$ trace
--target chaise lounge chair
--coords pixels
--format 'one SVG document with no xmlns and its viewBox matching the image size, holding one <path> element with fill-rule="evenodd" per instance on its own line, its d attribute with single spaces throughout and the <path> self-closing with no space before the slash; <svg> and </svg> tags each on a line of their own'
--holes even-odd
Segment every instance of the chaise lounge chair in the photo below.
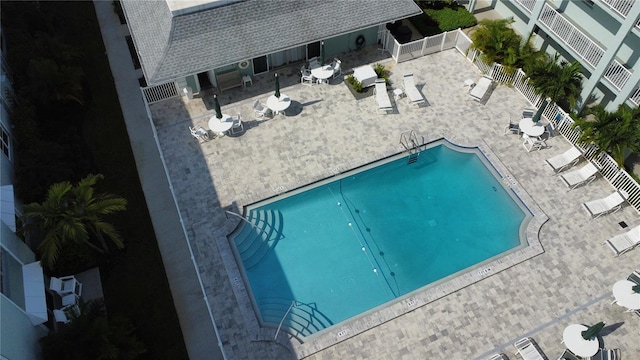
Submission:
<svg viewBox="0 0 640 360">
<path fill-rule="evenodd" d="M 617 191 L 604 198 L 594 200 L 583 203 L 582 206 L 594 219 L 604 215 L 612 213 L 617 211 L 621 209 L 622 205 L 628 197 L 628 194 L 622 190 L 621 191 Z"/>
<path fill-rule="evenodd" d="M 514 345 L 516 348 L 519 355 L 525 360 L 545 360 L 545 358 L 534 343 L 531 338 L 524 338 L 517 341 Z"/>
<path fill-rule="evenodd" d="M 390 98 L 387 91 L 386 83 L 384 79 L 376 79 L 374 85 L 375 85 L 374 90 L 375 98 L 378 105 L 378 112 L 384 111 L 385 114 L 393 110 Z"/>
<path fill-rule="evenodd" d="M 605 242 L 609 246 L 616 256 L 618 256 L 626 252 L 631 250 L 640 243 L 640 226 L 637 226 L 624 233 L 615 236 Z"/>
<path fill-rule="evenodd" d="M 403 85 L 404 91 L 412 104 L 420 105 L 426 103 L 424 96 L 420 92 L 415 85 L 414 80 L 413 74 L 405 74 L 403 77 Z"/>
<path fill-rule="evenodd" d="M 588 184 L 595 179 L 598 173 L 598 169 L 590 162 L 579 169 L 570 172 L 565 174 L 560 174 L 560 179 L 572 190 L 579 186 Z"/>
<path fill-rule="evenodd" d="M 580 150 L 573 146 L 567 150 L 563 153 L 557 155 L 545 160 L 552 168 L 555 173 L 561 172 L 573 166 L 579 162 L 581 154 Z"/>
<path fill-rule="evenodd" d="M 475 100 L 481 102 L 484 100 L 488 92 L 492 85 L 492 79 L 487 76 L 483 76 L 478 82 L 476 86 L 475 86 L 469 91 L 469 95 Z"/>
</svg>

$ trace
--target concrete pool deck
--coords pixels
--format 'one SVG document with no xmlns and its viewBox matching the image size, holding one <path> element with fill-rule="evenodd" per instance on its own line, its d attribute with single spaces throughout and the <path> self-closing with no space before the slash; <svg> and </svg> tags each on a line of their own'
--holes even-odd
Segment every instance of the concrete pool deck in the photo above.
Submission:
<svg viewBox="0 0 640 360">
<path fill-rule="evenodd" d="M 272 74 L 254 77 L 251 88 L 226 91 L 220 98 L 223 112 L 234 115 L 240 112 L 245 120 L 245 132 L 200 144 L 188 133 L 187 125 L 205 126 L 212 111 L 209 94 L 192 100 L 170 100 L 150 106 L 159 139 L 183 222 L 228 359 L 276 359 L 299 358 L 318 359 L 425 358 L 482 359 L 502 350 L 514 359 L 514 340 L 531 335 L 550 359 L 561 355 L 562 329 L 572 323 L 607 322 L 603 346 L 619 349 L 628 358 L 640 352 L 637 336 L 640 326 L 640 318 L 611 303 L 611 285 L 639 267 L 640 248 L 617 258 L 601 242 L 623 231 L 617 223 L 624 220 L 630 227 L 639 224 L 638 213 L 629 206 L 614 214 L 591 221 L 579 203 L 605 196 L 613 190 L 603 178 L 569 192 L 543 160 L 564 151 L 570 145 L 560 136 L 548 140 L 548 149 L 527 153 L 517 135 L 502 135 L 510 116 L 515 119 L 528 104 L 520 94 L 507 86 L 497 86 L 484 106 L 470 98 L 463 84 L 466 78 L 478 79 L 481 73 L 455 49 L 394 65 L 388 55 L 370 48 L 342 59 L 346 71 L 355 66 L 379 61 L 390 66 L 392 86 L 400 85 L 402 74 L 413 72 L 419 88 L 430 104 L 421 108 L 410 106 L 406 98 L 394 102 L 394 114 L 378 115 L 373 96 L 357 101 L 342 82 L 309 87 L 299 84 L 296 66 L 280 70 L 282 91 L 295 101 L 289 112 L 264 121 L 255 119 L 250 103 L 257 97 L 264 103 L 273 90 Z M 412 129 L 428 138 L 443 136 L 462 142 L 484 141 L 549 218 L 539 232 L 542 254 L 358 334 L 339 336 L 343 328 L 338 326 L 290 349 L 270 342 L 275 329 L 259 329 L 237 274 L 237 266 L 225 238 L 238 221 L 225 215 L 224 210 L 240 211 L 240 206 L 349 169 L 402 150 L 399 141 L 401 133 Z M 212 329 L 203 329 L 199 341 L 215 345 Z M 164 204 L 150 199 L 150 212 L 175 217 L 170 211 L 156 212 Z M 187 343 L 199 335 L 181 318 Z M 208 319 L 207 311 L 195 300 L 193 317 Z M 173 255 L 163 252 L 166 267 L 190 267 L 191 263 L 166 262 Z M 204 345 L 200 354 L 188 343 L 191 358 L 208 358 Z M 158 161 L 137 153 L 139 167 Z M 141 151 L 141 140 L 148 146 L 153 139 L 132 140 L 133 151 Z M 179 223 L 173 218 L 154 219 L 154 226 L 160 222 Z M 126 114 L 145 112 L 140 108 L 122 111 Z M 162 182 L 141 175 L 142 182 Z M 159 242 L 173 241 L 160 233 Z M 176 300 L 176 307 L 189 306 Z M 139 101 L 121 106 L 139 106 Z M 173 292 L 180 286 L 173 282 Z M 196 292 L 192 298 L 202 300 Z"/>
<path fill-rule="evenodd" d="M 616 259 L 602 241 L 621 231 L 616 222 L 623 220 L 634 226 L 637 222 L 637 213 L 629 206 L 619 213 L 591 221 L 579 203 L 606 195 L 612 188 L 602 179 L 571 192 L 556 178 L 544 160 L 565 150 L 570 145 L 560 136 L 548 140 L 549 149 L 527 153 L 519 136 L 502 134 L 509 117 L 517 119 L 528 102 L 514 90 L 506 86 L 497 86 L 484 106 L 470 98 L 463 84 L 465 79 L 481 77 L 479 71 L 454 49 L 443 52 L 395 65 L 390 58 L 376 60 L 390 68 L 392 87 L 397 87 L 404 73 L 412 73 L 430 105 L 420 108 L 410 105 L 406 98 L 395 100 L 393 114 L 379 116 L 373 96 L 357 101 L 341 80 L 328 85 L 307 86 L 298 83 L 297 66 L 280 69 L 281 92 L 291 96 L 293 104 L 286 114 L 263 120 L 256 119 L 251 105 L 256 98 L 265 103 L 273 88 L 272 74 L 256 76 L 250 89 L 224 92 L 220 97 L 223 113 L 239 114 L 246 120 L 244 133 L 200 144 L 187 133 L 187 125 L 205 126 L 213 112 L 210 93 L 192 100 L 174 99 L 151 106 L 152 116 L 190 239 L 199 253 L 197 261 L 210 288 L 209 299 L 232 307 L 217 313 L 225 322 L 242 326 L 244 320 L 247 341 L 269 338 L 273 331 L 258 330 L 245 290 L 225 236 L 236 226 L 237 219 L 227 219 L 224 209 L 242 213 L 242 206 L 353 168 L 402 150 L 399 140 L 401 133 L 413 130 L 429 139 L 443 136 L 463 144 L 484 141 L 549 217 L 539 234 L 545 252 L 539 256 L 467 287 L 454 288 L 455 293 L 395 317 L 410 301 L 401 301 L 362 321 L 347 322 L 311 338 L 302 345 L 293 344 L 296 357 L 323 358 L 397 358 L 398 354 L 459 358 L 479 358 L 507 344 L 508 353 L 514 340 L 547 323 L 547 328 L 533 335 L 550 357 L 561 352 L 560 340 L 563 327 L 573 322 L 592 323 L 603 319 L 610 324 L 628 321 L 605 338 L 605 346 L 633 349 L 634 341 L 616 338 L 631 329 L 637 317 L 609 304 L 608 297 L 563 320 L 552 321 L 610 292 L 611 285 L 634 269 L 633 252 Z M 368 61 L 367 52 L 343 56 L 343 67 L 348 70 Z M 252 358 L 239 350 L 227 352 L 232 358 Z M 374 48 L 366 50 L 375 58 L 381 54 Z M 228 278 L 220 277 L 220 271 L 226 271 Z"/>
</svg>

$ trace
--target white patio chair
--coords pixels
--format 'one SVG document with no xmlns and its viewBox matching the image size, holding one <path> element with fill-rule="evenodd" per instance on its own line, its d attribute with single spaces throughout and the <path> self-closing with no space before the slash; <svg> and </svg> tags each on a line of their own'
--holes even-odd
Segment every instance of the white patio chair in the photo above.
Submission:
<svg viewBox="0 0 640 360">
<path fill-rule="evenodd" d="M 614 253 L 616 257 L 631 250 L 637 246 L 640 242 L 640 225 L 639 225 L 624 233 L 617 235 L 605 241 L 605 242 L 610 248 Z"/>
<path fill-rule="evenodd" d="M 50 289 L 62 296 L 73 294 L 77 296 L 81 296 L 82 290 L 82 284 L 76 280 L 75 276 L 65 276 L 59 278 L 55 277 L 51 277 L 50 282 Z"/>
<path fill-rule="evenodd" d="M 378 112 L 383 111 L 385 114 L 393 110 L 390 98 L 387 91 L 386 83 L 384 79 L 377 79 L 374 84 L 374 89 L 375 99 L 377 103 L 378 107 Z"/>
<path fill-rule="evenodd" d="M 259 100 L 256 100 L 253 105 L 254 110 L 257 116 L 264 120 L 265 116 L 271 116 L 272 113 L 270 109 L 262 104 L 261 104 Z"/>
<path fill-rule="evenodd" d="M 192 136 L 201 142 L 205 142 L 210 140 L 210 136 L 209 134 L 204 128 L 200 127 L 197 128 L 189 126 L 190 131 Z"/>
<path fill-rule="evenodd" d="M 403 85 L 404 91 L 411 103 L 419 106 L 425 103 L 426 101 L 424 97 L 420 92 L 415 85 L 414 78 L 413 74 L 405 74 L 403 77 Z"/>
<path fill-rule="evenodd" d="M 301 72 L 301 83 L 305 85 L 310 85 L 310 86 L 314 84 L 314 78 L 311 73 L 311 71 L 303 66 L 302 66 L 300 70 Z"/>
<path fill-rule="evenodd" d="M 506 358 L 506 355 L 502 353 L 498 353 L 491 356 L 488 360 L 509 360 L 507 356 Z"/>
<path fill-rule="evenodd" d="M 470 91 L 469 90 L 469 95 L 475 100 L 480 102 L 484 101 L 485 97 L 486 97 L 488 92 L 492 85 L 492 80 L 489 76 L 484 76 L 477 82 L 476 86 L 472 87 Z"/>
<path fill-rule="evenodd" d="M 318 57 L 313 57 L 309 59 L 309 68 L 312 69 L 319 67 L 320 67 L 320 63 L 319 62 Z"/>
<path fill-rule="evenodd" d="M 560 179 L 572 190 L 579 186 L 588 184 L 595 179 L 598 173 L 598 169 L 590 162 L 586 164 L 586 165 L 579 169 L 560 175 Z"/>
<path fill-rule="evenodd" d="M 545 356 L 541 353 L 531 338 L 524 338 L 517 341 L 514 345 L 516 348 L 519 355 L 522 356 L 523 360 L 545 360 Z"/>
<path fill-rule="evenodd" d="M 518 123 L 515 123 L 511 122 L 511 116 L 509 119 L 508 125 L 504 128 L 504 132 L 503 135 L 505 135 L 508 133 L 512 133 L 520 135 L 521 134 L 521 130 Z"/>
<path fill-rule="evenodd" d="M 528 135 L 523 133 L 522 136 L 524 140 L 523 143 L 524 148 L 529 152 L 542 149 L 543 148 L 547 147 L 547 145 L 545 141 L 541 139 L 537 139 L 529 136 Z"/>
<path fill-rule="evenodd" d="M 241 118 L 241 114 L 237 114 L 237 117 L 233 119 L 233 121 L 232 126 L 230 130 L 231 134 L 235 134 L 236 132 L 240 132 L 244 131 L 243 123 Z"/>
<path fill-rule="evenodd" d="M 522 118 L 531 118 L 533 117 L 535 113 L 535 109 L 526 108 L 528 109 L 524 109 L 522 113 Z"/>
<path fill-rule="evenodd" d="M 338 59 L 334 59 L 335 63 L 334 67 L 333 65 L 334 70 L 333 72 L 332 79 L 334 79 L 337 77 L 342 75 L 341 68 L 341 61 Z"/>
<path fill-rule="evenodd" d="M 56 322 L 67 324 L 70 321 L 66 314 L 64 310 L 58 309 L 54 309 L 53 312 L 54 318 Z"/>
<path fill-rule="evenodd" d="M 580 150 L 573 146 L 562 153 L 545 160 L 551 167 L 555 173 L 561 172 L 573 166 L 578 163 L 582 154 Z"/>
<path fill-rule="evenodd" d="M 615 212 L 621 209 L 623 204 L 629 196 L 625 191 L 621 190 L 622 191 L 616 191 L 608 196 L 603 198 L 593 200 L 583 203 L 582 206 L 590 215 L 594 219 L 604 215 L 610 214 Z"/>
</svg>

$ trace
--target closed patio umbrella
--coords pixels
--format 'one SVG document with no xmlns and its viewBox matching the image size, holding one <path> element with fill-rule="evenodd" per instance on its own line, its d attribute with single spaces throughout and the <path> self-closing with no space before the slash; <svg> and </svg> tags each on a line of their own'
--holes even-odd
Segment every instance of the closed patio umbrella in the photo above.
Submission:
<svg viewBox="0 0 640 360">
<path fill-rule="evenodd" d="M 217 95 L 214 95 L 214 107 L 216 114 L 216 118 L 221 119 L 222 119 L 222 115 L 219 103 L 217 97 Z"/>
<path fill-rule="evenodd" d="M 533 122 L 536 123 L 539 121 L 540 121 L 542 114 L 548 104 L 548 99 L 545 99 L 532 119 Z"/>
<path fill-rule="evenodd" d="M 275 77 L 275 97 L 279 99 L 280 97 L 280 87 L 278 75 L 276 72 Z"/>
<path fill-rule="evenodd" d="M 324 66 L 324 60 L 325 56 L 324 51 L 324 43 L 322 40 L 321 45 L 319 61 L 321 66 Z"/>
<path fill-rule="evenodd" d="M 595 337 L 602 329 L 605 325 L 605 323 L 604 322 L 600 322 L 596 324 L 589 327 L 588 329 L 581 332 L 583 339 L 588 340 L 589 340 Z"/>
</svg>

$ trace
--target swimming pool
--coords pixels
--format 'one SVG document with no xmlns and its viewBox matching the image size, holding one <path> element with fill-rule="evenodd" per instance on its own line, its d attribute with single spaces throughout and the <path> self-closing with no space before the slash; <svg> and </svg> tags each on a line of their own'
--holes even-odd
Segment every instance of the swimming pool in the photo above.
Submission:
<svg viewBox="0 0 640 360">
<path fill-rule="evenodd" d="M 526 245 L 524 230 L 531 214 L 518 198 L 501 180 L 496 172 L 477 149 L 454 147 L 443 140 L 422 151 L 416 163 L 408 164 L 406 155 L 396 156 L 266 201 L 254 204 L 244 210 L 249 223 L 238 229 L 232 236 L 253 300 L 263 322 L 276 325 L 282 322 L 294 335 L 304 337 L 404 296 L 438 281 Z"/>
</svg>

